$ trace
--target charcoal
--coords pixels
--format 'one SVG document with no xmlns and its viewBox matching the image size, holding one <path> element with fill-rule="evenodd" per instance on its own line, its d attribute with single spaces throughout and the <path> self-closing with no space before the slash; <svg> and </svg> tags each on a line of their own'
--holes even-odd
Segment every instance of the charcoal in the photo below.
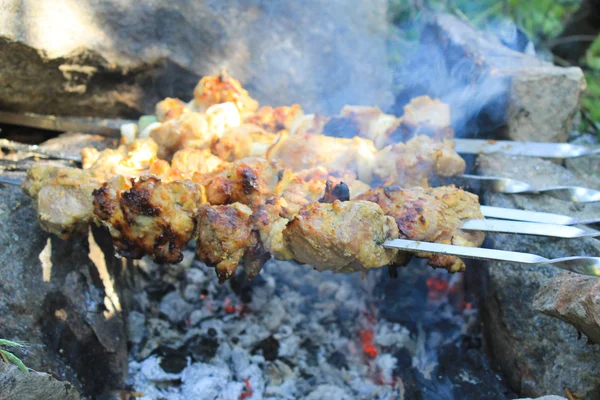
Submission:
<svg viewBox="0 0 600 400">
<path fill-rule="evenodd" d="M 264 358 L 268 361 L 274 361 L 279 355 L 279 347 L 280 345 L 278 340 L 272 336 L 262 341 L 253 349 L 253 353 L 261 351 Z"/>
<path fill-rule="evenodd" d="M 187 359 L 186 352 L 180 351 L 175 349 L 167 348 L 162 348 L 157 352 L 160 356 L 160 366 L 164 371 L 168 373 L 177 374 L 181 372 L 187 365 Z"/>
<path fill-rule="evenodd" d="M 172 291 L 163 297 L 160 302 L 159 309 L 160 313 L 166 316 L 169 321 L 174 324 L 178 324 L 184 321 L 195 307 L 191 304 L 186 302 L 181 296 L 178 291 Z"/>
<path fill-rule="evenodd" d="M 219 340 L 213 336 L 206 336 L 200 335 L 190 339 L 185 343 L 184 347 L 186 350 L 192 357 L 194 361 L 203 362 L 208 362 L 216 355 L 219 345 Z"/>
</svg>

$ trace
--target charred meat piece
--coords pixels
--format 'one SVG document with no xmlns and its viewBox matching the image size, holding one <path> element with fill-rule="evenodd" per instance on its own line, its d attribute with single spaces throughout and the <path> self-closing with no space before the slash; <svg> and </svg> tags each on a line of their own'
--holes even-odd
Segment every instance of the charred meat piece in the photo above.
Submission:
<svg viewBox="0 0 600 400">
<path fill-rule="evenodd" d="M 217 205 L 229 204 L 237 202 L 248 205 L 259 204 L 265 195 L 269 195 L 277 183 L 279 170 L 271 163 L 263 159 L 255 158 L 247 158 L 230 164 L 226 164 L 212 172 L 207 174 L 196 174 L 192 180 L 206 187 L 206 192 L 207 200 L 210 204 Z"/>
<path fill-rule="evenodd" d="M 92 192 L 101 185 L 101 181 L 94 178 L 90 172 L 74 168 L 39 165 L 36 165 L 29 169 L 27 176 L 22 188 L 33 200 L 41 227 L 46 231 L 54 234 L 64 240 L 75 234 L 86 233 L 93 214 Z"/>
<path fill-rule="evenodd" d="M 429 178 L 436 176 L 452 176 L 464 173 L 467 164 L 455 151 L 452 142 L 448 141 L 438 142 L 422 134 L 414 137 L 405 143 L 399 143 L 388 146 L 377 153 L 376 164 L 373 174 L 383 185 L 397 185 L 405 187 L 420 186 L 427 186 Z"/>
<path fill-rule="evenodd" d="M 214 265 L 218 276 L 221 283 L 231 277 L 235 272 L 239 263 L 245 256 L 256 257 L 260 251 L 261 246 L 258 235 L 255 231 L 252 215 L 252 210 L 244 204 L 235 203 L 230 205 L 216 206 L 205 204 L 200 207 L 197 219 L 196 238 L 197 248 L 196 253 L 199 259 L 209 265 Z"/>
<path fill-rule="evenodd" d="M 379 187 L 361 195 L 358 199 L 370 201 L 379 204 L 386 215 L 393 217 L 399 230 L 400 237 L 412 240 L 477 247 L 481 245 L 484 239 L 484 233 L 473 231 L 464 231 L 459 228 L 466 219 L 483 219 L 477 196 L 463 190 L 450 186 L 434 188 L 418 188 L 402 189 L 398 187 Z M 458 257 L 452 256 L 425 254 L 418 254 L 418 256 L 430 258 L 430 265 L 447 269 L 451 272 L 461 271 L 465 269 L 464 263 Z"/>
<path fill-rule="evenodd" d="M 113 238 L 113 243 L 120 254 L 128 258 L 140 258 L 145 255 L 150 255 L 157 263 L 179 263 L 183 257 L 182 250 L 192 238 L 195 226 L 195 219 L 202 196 L 202 188 L 192 181 L 176 181 L 165 183 L 153 176 L 145 176 L 136 180 L 132 178 L 129 183 L 124 177 L 117 177 L 93 192 L 94 200 L 94 213 L 97 219 L 108 228 Z"/>
<path fill-rule="evenodd" d="M 288 131 L 295 121 L 304 115 L 301 105 L 295 104 L 291 106 L 282 106 L 274 108 L 269 106 L 263 106 L 253 115 L 248 120 L 249 123 L 256 125 L 267 131 L 275 133 L 286 128 Z"/>
<path fill-rule="evenodd" d="M 386 216 L 377 204 L 365 201 L 354 201 L 342 202 L 336 201 L 332 204 L 316 203 L 304 207 L 296 217 L 289 222 L 283 232 L 283 237 L 289 251 L 293 254 L 293 258 L 299 262 L 312 265 L 319 271 L 328 270 L 335 272 L 348 272 L 365 271 L 372 268 L 377 268 L 397 262 L 398 251 L 384 248 L 382 244 L 387 241 L 398 237 L 398 229 L 392 217 Z"/>
</svg>

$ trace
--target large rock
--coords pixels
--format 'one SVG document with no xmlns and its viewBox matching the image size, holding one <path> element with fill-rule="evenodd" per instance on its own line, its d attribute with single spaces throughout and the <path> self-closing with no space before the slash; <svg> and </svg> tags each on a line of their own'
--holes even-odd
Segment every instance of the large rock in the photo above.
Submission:
<svg viewBox="0 0 600 400">
<path fill-rule="evenodd" d="M 121 314 L 115 310 L 114 297 L 105 291 L 99 266 L 105 259 L 107 271 L 117 283 L 115 268 L 121 267 L 120 261 L 108 252 L 103 257 L 102 252 L 94 243 L 100 243 L 106 248 L 99 234 L 94 242 L 86 237 L 62 241 L 42 231 L 37 221 L 32 202 L 18 187 L 0 184 L 0 276 L 0 337 L 28 344 L 24 350 L 15 350 L 29 368 L 49 373 L 70 382 L 81 392 L 87 394 L 99 394 L 114 387 L 123 387 L 127 365 L 127 352 L 124 326 Z M 37 398 L 64 398 L 43 396 Z"/>
<path fill-rule="evenodd" d="M 33 371 L 23 372 L 13 365 L 6 364 L 0 361 L 0 400 L 35 400 L 50 399 L 73 400 L 80 400 L 80 395 L 69 382 L 61 382 L 47 374 Z"/>
<path fill-rule="evenodd" d="M 565 273 L 560 275 L 545 283 L 535 296 L 533 305 L 535 309 L 549 315 L 563 320 L 571 324 L 584 334 L 594 343 L 600 343 L 600 282 L 597 278 Z"/>
<path fill-rule="evenodd" d="M 451 105 L 454 127 L 459 133 L 480 134 L 501 129 L 502 135 L 511 140 L 555 142 L 563 142 L 567 140 L 574 116 L 579 107 L 582 92 L 586 85 L 584 76 L 580 68 L 562 68 L 541 60 L 532 55 L 521 53 L 507 47 L 495 36 L 478 30 L 454 16 L 441 13 L 430 20 L 423 31 L 421 55 L 407 77 L 413 90 L 409 90 L 409 97 L 420 91 L 439 97 Z"/>
<path fill-rule="evenodd" d="M 166 96 L 179 97 L 188 100 L 199 77 L 218 73 L 223 68 L 242 81 L 260 102 L 276 105 L 298 103 L 310 111 L 336 112 L 346 103 L 379 105 L 385 107 L 391 103 L 390 87 L 391 75 L 387 65 L 386 41 L 387 27 L 387 0 L 334 2 L 320 0 L 277 2 L 262 2 L 254 0 L 239 0 L 228 2 L 175 0 L 168 3 L 156 0 L 141 2 L 126 0 L 79 1 L 61 0 L 28 2 L 6 0 L 0 12 L 0 109 L 68 115 L 128 116 L 152 112 L 155 103 Z"/>
<path fill-rule="evenodd" d="M 576 328 L 560 320 L 539 313 L 532 305 L 536 292 L 553 278 L 565 273 L 550 266 L 527 266 L 509 263 L 493 262 L 483 265 L 483 276 L 479 285 L 483 291 L 482 313 L 488 346 L 496 363 L 506 375 L 513 389 L 523 395 L 533 397 L 549 394 L 563 395 L 565 386 L 586 398 L 600 398 L 600 346 L 587 344 L 587 340 L 581 338 Z M 578 183 L 577 178 L 569 171 L 557 164 L 532 158 L 497 155 L 479 156 L 480 172 L 485 175 L 513 176 L 528 182 L 541 184 Z M 536 253 L 549 258 L 600 253 L 600 242 L 595 239 L 562 240 L 539 237 L 501 234 L 487 235 L 494 248 Z M 508 195 L 487 193 L 482 198 L 487 205 L 569 214 L 575 216 L 598 215 L 598 205 L 578 206 L 543 195 Z"/>
</svg>

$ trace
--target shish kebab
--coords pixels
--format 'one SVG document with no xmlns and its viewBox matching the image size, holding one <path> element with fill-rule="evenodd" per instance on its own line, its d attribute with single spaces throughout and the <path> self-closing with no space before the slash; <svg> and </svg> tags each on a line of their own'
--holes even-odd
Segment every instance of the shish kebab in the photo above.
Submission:
<svg viewBox="0 0 600 400">
<path fill-rule="evenodd" d="M 138 224 L 137 228 L 141 227 L 142 232 L 141 240 L 147 242 L 147 238 L 154 238 L 154 242 L 150 242 L 151 246 L 142 246 L 142 252 L 139 254 L 134 252 L 129 256 L 138 257 L 144 254 L 143 248 L 147 249 L 146 252 L 152 247 L 151 253 L 160 261 L 170 261 L 170 252 L 182 244 L 189 235 L 190 229 L 193 229 L 194 223 L 193 218 L 185 218 L 185 212 L 192 211 L 191 208 L 201 200 L 202 196 L 202 190 L 192 195 L 194 183 L 193 181 L 184 182 L 180 180 L 176 180 L 172 182 L 167 182 L 163 184 L 155 177 L 144 177 L 139 179 L 138 183 L 142 184 L 147 182 L 147 185 L 133 191 L 136 181 L 131 181 L 131 189 L 127 191 L 127 184 L 122 176 L 119 181 L 115 184 L 116 188 L 115 192 L 112 197 L 106 195 L 109 191 L 106 184 L 100 189 L 94 192 L 95 201 L 94 202 L 96 216 L 105 222 L 109 221 L 108 225 L 113 235 L 116 239 L 125 239 L 121 242 L 126 246 L 122 249 L 122 253 L 126 251 L 127 246 L 131 245 L 131 239 L 140 238 L 140 236 L 135 234 L 129 238 L 124 233 L 129 227 L 128 225 L 135 221 L 137 213 L 141 214 L 142 222 L 150 222 L 150 231 L 144 230 L 144 223 Z M 316 157 L 304 157 L 305 153 L 310 153 L 310 148 L 301 154 L 301 159 L 299 160 L 290 157 L 290 151 L 296 146 L 288 147 L 288 151 L 285 150 L 285 140 L 281 143 L 281 135 L 276 142 L 267 143 L 267 147 L 263 145 L 269 140 L 269 135 L 260 132 L 258 141 L 264 146 L 259 146 L 259 151 L 267 150 L 273 153 L 273 148 L 278 149 L 274 151 L 274 154 L 284 154 L 283 159 L 293 163 L 296 169 L 313 167 L 316 163 L 330 165 L 326 162 L 332 162 L 334 166 L 342 165 L 344 170 L 349 165 L 355 165 L 357 158 L 363 155 L 367 161 L 367 165 L 350 172 L 356 173 L 372 183 L 373 178 L 378 176 L 372 171 L 376 171 L 377 166 L 377 162 L 370 162 L 376 159 L 374 150 L 367 147 L 367 151 L 363 151 L 367 142 L 361 143 L 356 137 L 351 143 L 347 141 L 338 146 L 337 150 L 339 150 L 343 157 L 328 158 L 327 152 L 312 152 Z M 388 180 L 391 175 L 396 180 L 408 185 L 422 183 L 434 171 L 439 173 L 454 168 L 461 169 L 461 163 L 464 171 L 464 161 L 457 156 L 455 158 L 452 151 L 445 148 L 446 142 L 441 146 L 434 146 L 433 152 L 425 153 L 428 156 L 424 159 L 420 156 L 414 157 L 414 162 L 408 165 L 414 167 L 408 175 L 404 173 L 394 175 L 393 171 L 402 171 L 402 169 L 397 167 L 398 160 L 403 162 L 411 156 L 405 150 L 407 146 L 403 144 L 387 146 L 383 149 L 384 158 L 387 155 L 392 155 L 391 161 L 395 161 L 392 170 L 392 174 L 383 174 Z M 165 104 L 167 101 L 172 103 L 171 98 L 157 105 L 157 115 L 161 116 L 161 109 L 167 110 L 163 115 L 163 119 L 171 117 L 175 109 L 175 114 L 180 113 L 176 117 L 184 116 L 183 123 L 181 118 L 173 118 L 172 121 L 178 122 L 170 125 L 165 123 L 157 129 L 151 131 L 152 138 L 159 142 L 161 150 L 168 152 L 163 155 L 167 159 L 171 154 L 167 153 L 187 146 L 182 142 L 192 140 L 197 147 L 199 143 L 207 139 L 201 135 L 205 135 L 206 130 L 199 129 L 200 137 L 193 131 L 198 127 L 202 127 L 202 119 L 199 114 L 191 112 L 186 114 L 185 107 L 172 107 L 171 104 Z M 294 254 L 293 258 L 302 262 L 303 256 L 306 259 L 312 260 L 311 263 L 317 265 L 317 261 L 326 259 L 330 256 L 329 261 L 325 262 L 329 269 L 333 269 L 338 270 L 340 266 L 343 267 L 340 271 L 346 271 L 346 268 L 358 268 L 367 269 L 373 267 L 371 263 L 373 260 L 363 260 L 359 257 L 349 260 L 346 258 L 344 262 L 336 264 L 335 261 L 339 261 L 335 257 L 337 253 L 323 253 L 310 246 L 306 247 L 306 244 L 299 243 L 294 246 L 301 248 L 298 254 Z M 218 271 L 221 278 L 230 276 L 230 269 L 234 263 L 236 267 L 238 263 L 231 260 L 232 256 L 227 252 L 230 250 L 235 250 L 235 257 L 239 256 L 242 249 L 235 242 L 229 246 L 220 238 L 216 244 L 216 248 L 220 248 L 222 255 L 217 254 L 216 259 L 226 257 L 224 260 L 212 262 L 218 264 Z M 41 176 L 32 176 L 31 181 L 35 183 L 28 188 L 28 192 L 33 196 L 37 196 L 38 200 L 44 198 L 52 199 L 52 196 L 47 196 L 47 192 L 42 196 L 37 195 L 46 188 L 52 186 L 52 184 L 48 185 L 41 184 L 41 188 L 38 188 L 38 183 L 46 178 L 57 180 L 57 178 L 64 178 L 68 179 L 68 175 L 63 177 L 63 171 L 59 171 L 55 176 L 50 175 L 45 177 L 42 171 L 37 171 Z M 443 266 L 452 270 L 461 270 L 464 266 L 461 261 L 453 257 L 427 255 L 432 259 L 433 265 L 438 260 L 438 266 Z M 283 231 L 287 231 L 288 225 L 293 226 L 299 225 L 302 228 L 302 223 L 293 223 L 301 216 L 300 220 L 307 218 L 307 208 L 313 207 L 316 214 L 319 214 L 320 206 L 316 207 L 317 202 L 311 205 L 305 206 L 301 206 L 297 216 L 287 224 Z M 228 121 L 220 116 L 218 110 L 211 116 L 209 107 L 206 111 L 207 118 L 207 122 L 211 123 L 212 116 L 212 125 L 216 124 L 225 130 Z M 245 111 L 251 113 L 252 110 L 245 109 L 246 105 L 253 104 L 242 95 L 228 100 L 234 100 L 235 107 L 242 113 Z M 206 100 L 206 95 L 214 97 L 215 93 L 205 89 L 209 86 L 205 84 L 202 89 L 200 96 L 196 96 L 196 102 L 202 107 L 203 100 Z M 225 145 L 228 142 L 219 139 L 217 143 L 222 147 L 215 152 L 224 158 L 223 153 L 219 154 L 219 151 L 235 150 L 239 150 L 240 146 L 229 147 Z M 245 193 L 250 191 L 249 188 L 254 188 L 252 183 L 248 187 L 248 176 L 243 174 L 250 172 L 244 168 L 242 175 L 242 187 Z M 177 207 L 172 207 L 162 208 L 158 206 L 147 208 L 146 206 L 152 202 L 150 200 L 166 201 L 166 205 L 175 204 Z M 115 154 L 102 155 L 100 154 L 95 154 L 90 150 L 92 154 L 88 154 L 87 157 L 93 164 L 104 156 L 109 159 Z M 223 197 L 223 193 L 229 193 L 224 189 L 228 188 L 227 178 L 224 182 L 221 178 L 221 183 L 226 186 L 222 187 L 216 186 L 219 190 L 212 190 L 214 195 Z M 261 251 L 256 249 L 264 247 L 266 243 L 263 239 L 262 243 L 253 243 L 254 250 L 250 253 L 255 253 L 254 259 L 259 259 Z M 151 171 L 157 175 L 171 172 L 161 170 L 165 163 L 156 162 L 151 166 L 157 170 Z M 161 209 L 164 211 L 168 209 L 167 215 L 162 215 L 158 221 L 154 221 L 149 221 L 147 217 L 154 217 L 161 213 Z M 100 163 L 100 168 L 91 169 L 94 175 L 102 174 L 102 167 L 110 163 Z M 371 208 L 374 206 L 373 202 L 362 202 L 366 205 L 358 207 L 361 210 Z M 326 221 L 327 212 L 316 220 L 321 224 Z M 84 194 L 89 192 L 88 188 L 82 187 L 79 184 L 75 185 Z M 358 250 L 363 250 L 368 247 L 366 242 L 362 245 L 358 245 Z M 251 142 L 249 147 L 246 151 L 255 151 L 255 146 Z M 208 193 L 213 188 L 211 185 L 204 185 L 199 188 L 207 188 Z M 301 140 L 312 140 L 312 136 L 305 136 L 311 134 L 306 134 Z M 177 225 L 171 225 L 167 222 L 165 227 L 165 221 L 181 223 L 181 226 Z M 158 194 L 156 199 L 152 197 L 154 193 L 149 193 L 155 189 Z M 393 157 L 395 152 L 405 155 L 397 158 Z M 287 249 L 288 252 L 295 253 L 293 245 Z M 260 118 L 260 112 L 250 117 L 255 119 Z M 131 167 L 130 162 L 123 165 L 126 170 Z M 246 134 L 241 136 L 242 140 L 253 135 Z M 356 247 L 358 243 L 363 243 L 360 241 L 351 241 L 350 244 L 354 243 Z M 234 142 L 239 135 L 239 130 L 233 137 Z M 266 114 L 277 115 L 274 112 L 267 110 Z M 339 251 L 344 251 L 346 255 L 348 249 L 338 248 Z M 419 138 L 418 136 L 413 139 L 428 140 L 425 137 Z M 58 183 L 59 187 L 64 188 L 64 182 Z M 343 207 L 337 207 L 338 210 L 345 210 L 345 202 Z M 229 91 L 225 93 L 228 96 L 236 91 Z M 258 230 L 252 229 L 246 229 L 246 231 L 256 232 Z M 384 257 L 380 262 L 391 261 Z M 269 227 L 268 232 L 278 231 Z M 130 203 L 127 207 L 123 208 L 123 203 Z M 339 217 L 343 220 L 345 216 L 343 212 Z M 213 235 L 216 231 L 209 229 L 208 231 Z M 443 164 L 444 156 L 449 163 Z M 333 243 L 340 238 L 332 237 Z M 204 221 L 211 220 L 207 217 L 200 220 Z M 153 236 L 153 232 L 159 232 L 158 236 Z M 201 247 L 205 249 L 210 248 L 210 241 L 208 246 Z M 122 216 L 117 215 L 120 207 Z M 65 232 L 60 231 L 64 235 L 69 233 L 68 230 Z M 429 236 L 423 240 L 433 240 Z M 218 106 L 225 106 L 230 103 L 225 103 Z M 282 218 L 281 212 L 277 212 L 280 218 Z M 124 195 L 119 198 L 119 191 Z M 225 215 L 232 214 L 225 210 Z M 245 231 L 242 229 L 235 232 L 237 233 Z M 476 240 L 473 242 L 476 247 L 478 244 Z M 219 264 L 226 266 L 219 269 Z M 334 139 L 338 145 L 341 141 Z M 244 255 L 247 250 L 243 250 L 241 254 Z M 130 251 L 141 251 L 135 248 Z M 422 222 L 426 222 L 422 214 Z M 293 108 L 287 108 L 286 112 L 293 109 Z M 455 190 L 459 190 L 451 187 L 450 191 Z M 111 171 L 111 176 L 117 171 Z M 334 206 L 340 202 L 334 201 Z M 391 233 L 393 239 L 394 234 L 393 229 Z M 250 254 L 247 258 L 251 259 L 253 258 Z M 290 240 L 284 241 L 289 245 Z M 384 190 L 387 197 L 388 195 L 387 190 Z M 177 229 L 173 227 L 181 228 L 181 232 Z M 480 233 L 481 241 L 484 237 Z M 202 249 L 199 247 L 199 256 Z M 379 213 L 371 214 L 367 213 L 367 215 L 374 215 Z M 223 83 L 222 78 L 218 83 Z M 314 120 L 308 124 L 314 124 Z M 399 152 L 394 148 L 400 148 Z M 63 193 L 59 189 L 59 195 Z M 475 204 L 478 204 L 475 196 Z M 205 146 L 201 143 L 199 147 Z M 213 197 L 212 201 L 214 204 L 215 200 Z M 239 211 L 240 206 L 235 209 Z M 169 167 L 168 162 L 165 167 Z M 159 226 L 154 226 L 156 222 Z M 285 238 L 285 233 L 281 235 Z M 472 244 L 467 240 L 467 244 Z M 311 257 L 311 252 L 315 257 Z M 237 91 L 239 94 L 244 92 Z M 271 253 L 275 250 L 270 249 Z M 285 252 L 280 249 L 282 254 Z M 248 216 L 247 210 L 244 210 Z M 59 223 L 57 227 L 62 226 Z M 379 245 L 380 241 L 375 243 Z M 265 254 L 270 251 L 264 251 Z M 175 102 L 176 106 L 180 105 Z M 420 149 L 417 145 L 416 149 Z M 253 175 L 255 179 L 257 175 Z M 119 200 L 115 204 L 115 200 Z M 351 215 L 359 215 L 355 213 Z M 455 225 L 452 229 L 456 229 Z M 320 231 L 316 233 L 324 233 Z M 369 236 L 367 233 L 367 241 Z M 254 109 L 254 106 L 249 107 Z M 136 226 L 131 227 L 136 229 Z M 218 227 L 223 226 L 219 224 Z M 319 250 L 320 244 L 317 248 Z M 329 262 L 334 264 L 327 264 Z M 86 157 L 84 152 L 84 158 Z M 254 174 L 254 172 L 249 173 Z M 353 265 L 353 267 L 348 266 Z"/>
</svg>

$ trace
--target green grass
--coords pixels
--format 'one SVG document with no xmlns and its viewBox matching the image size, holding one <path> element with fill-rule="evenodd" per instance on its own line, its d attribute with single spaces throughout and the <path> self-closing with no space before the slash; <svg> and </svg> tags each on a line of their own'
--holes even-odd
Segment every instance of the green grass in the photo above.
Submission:
<svg viewBox="0 0 600 400">
<path fill-rule="evenodd" d="M 15 342 L 4 339 L 0 339 L 0 354 L 1 358 L 16 365 L 18 368 L 24 372 L 28 372 L 28 369 L 20 359 L 12 353 L 5 349 L 7 347 L 19 348 L 23 348 L 25 345 Z"/>
</svg>

